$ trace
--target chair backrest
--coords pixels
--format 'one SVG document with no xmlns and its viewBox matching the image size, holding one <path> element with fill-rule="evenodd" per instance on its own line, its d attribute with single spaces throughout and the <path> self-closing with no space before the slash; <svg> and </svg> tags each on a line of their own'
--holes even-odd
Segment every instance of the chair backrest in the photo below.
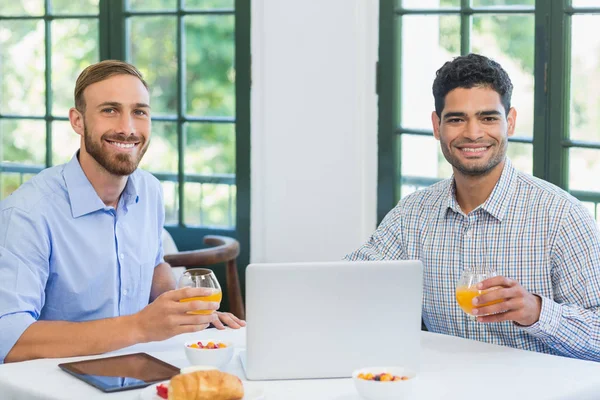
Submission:
<svg viewBox="0 0 600 400">
<path fill-rule="evenodd" d="M 163 228 L 162 234 L 162 238 L 164 254 L 168 255 L 169 254 L 173 254 L 178 252 L 179 251 L 176 244 L 173 239 L 169 232 L 167 230 Z"/>
<path fill-rule="evenodd" d="M 176 254 L 178 250 L 177 246 L 169 232 L 163 228 L 162 234 L 163 250 L 165 255 Z M 176 282 L 178 282 L 181 276 L 185 270 L 185 267 L 181 266 L 177 267 L 172 267 L 171 271 Z"/>
<path fill-rule="evenodd" d="M 164 228 L 162 236 L 163 240 L 164 258 L 167 263 L 174 267 L 174 275 L 177 281 L 185 269 L 225 263 L 226 288 L 225 288 L 230 307 L 231 312 L 238 317 L 244 319 L 245 315 L 244 303 L 242 298 L 236 260 L 239 254 L 240 250 L 239 242 L 233 238 L 224 236 L 208 235 L 204 237 L 204 243 L 210 247 L 196 250 L 179 252 L 175 243 L 170 234 Z"/>
</svg>

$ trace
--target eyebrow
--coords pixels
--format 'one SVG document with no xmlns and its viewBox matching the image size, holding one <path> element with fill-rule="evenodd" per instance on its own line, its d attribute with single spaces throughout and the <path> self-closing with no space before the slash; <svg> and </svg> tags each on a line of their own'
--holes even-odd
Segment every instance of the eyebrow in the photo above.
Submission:
<svg viewBox="0 0 600 400">
<path fill-rule="evenodd" d="M 498 111 L 496 110 L 484 110 L 486 111 L 481 111 L 475 114 L 478 116 L 499 116 L 503 115 Z"/>
<path fill-rule="evenodd" d="M 485 111 L 480 111 L 475 114 L 475 115 L 479 117 L 484 116 L 499 116 L 503 115 L 498 111 L 496 110 L 483 110 Z M 468 115 L 464 112 L 449 112 L 443 116 L 443 119 L 446 120 L 452 118 L 459 117 L 463 118 L 467 116 Z"/>
<path fill-rule="evenodd" d="M 444 121 L 445 120 L 456 117 L 466 117 L 466 113 L 462 112 L 449 112 L 443 116 Z"/>
<path fill-rule="evenodd" d="M 97 106 L 97 108 L 100 108 L 108 106 L 115 107 L 117 108 L 122 107 L 122 104 L 118 102 L 111 101 L 107 101 L 102 103 Z M 150 109 L 151 108 L 149 104 L 143 103 L 136 103 L 132 105 L 136 108 L 146 108 Z"/>
</svg>

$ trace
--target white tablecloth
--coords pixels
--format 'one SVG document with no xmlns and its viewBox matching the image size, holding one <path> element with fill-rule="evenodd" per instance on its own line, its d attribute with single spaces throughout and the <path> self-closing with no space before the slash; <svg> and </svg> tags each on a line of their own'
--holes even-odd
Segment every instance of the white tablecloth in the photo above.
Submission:
<svg viewBox="0 0 600 400">
<path fill-rule="evenodd" d="M 575 400 L 600 399 L 600 363 L 572 359 L 519 350 L 448 336 L 422 332 L 422 364 L 414 399 L 475 399 L 479 400 L 512 399 L 545 400 L 571 399 Z M 125 391 L 108 395 L 57 368 L 58 363 L 88 358 L 47 359 L 0 365 L 0 399 L 105 399 L 109 400 L 126 399 L 138 399 L 140 390 Z M 351 379 L 322 379 L 318 380 L 243 382 L 248 387 L 257 386 L 263 390 L 266 400 L 360 400 Z M 143 351 L 179 367 L 189 366 L 182 347 L 185 341 L 212 338 L 233 341 L 236 346 L 236 355 L 226 370 L 246 380 L 239 358 L 239 351 L 245 349 L 245 330 L 233 330 L 217 331 L 213 329 L 197 333 L 182 335 L 164 341 L 137 345 L 101 356 Z"/>
</svg>

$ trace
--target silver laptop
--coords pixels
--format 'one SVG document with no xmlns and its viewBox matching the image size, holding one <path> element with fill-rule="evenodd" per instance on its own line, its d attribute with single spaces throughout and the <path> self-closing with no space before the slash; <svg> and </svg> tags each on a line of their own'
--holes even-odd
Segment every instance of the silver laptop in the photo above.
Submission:
<svg viewBox="0 0 600 400">
<path fill-rule="evenodd" d="M 420 261 L 388 261 L 354 262 L 329 262 L 252 264 L 246 268 L 246 290 L 247 350 L 241 357 L 248 380 L 255 380 L 350 377 L 355 369 L 371 366 L 404 366 L 419 370 L 422 291 L 422 265 Z"/>
</svg>

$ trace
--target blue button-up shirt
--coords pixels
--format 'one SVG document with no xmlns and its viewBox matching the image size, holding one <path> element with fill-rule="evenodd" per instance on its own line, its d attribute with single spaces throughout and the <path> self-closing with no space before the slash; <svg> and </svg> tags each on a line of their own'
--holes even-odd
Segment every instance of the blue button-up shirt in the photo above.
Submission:
<svg viewBox="0 0 600 400">
<path fill-rule="evenodd" d="M 163 261 L 161 234 L 164 222 L 164 210 L 160 182 L 149 173 L 138 169 L 129 177 L 116 209 L 105 205 L 85 175 L 76 154 L 69 163 L 44 170 L 0 203 L 0 362 L 4 362 L 5 357 L 25 330 L 37 320 L 87 321 L 136 313 L 148 304 L 154 268 Z"/>
<path fill-rule="evenodd" d="M 362 247 L 345 258 L 350 260 L 419 259 L 424 265 L 423 318 L 428 330 L 518 348 L 578 358 L 600 361 L 600 239 L 597 226 L 590 214 L 579 201 L 552 184 L 517 171 L 507 159 L 501 177 L 487 200 L 467 215 L 461 209 L 456 199 L 453 179 L 448 179 L 405 197 L 384 219 L 376 231 Z M 528 327 L 522 327 L 508 321 L 496 323 L 479 323 L 471 320 L 459 307 L 455 298 L 455 288 L 463 269 L 485 266 L 495 269 L 496 273 L 516 280 L 527 290 L 540 296 L 543 302 L 539 321 Z"/>
</svg>

